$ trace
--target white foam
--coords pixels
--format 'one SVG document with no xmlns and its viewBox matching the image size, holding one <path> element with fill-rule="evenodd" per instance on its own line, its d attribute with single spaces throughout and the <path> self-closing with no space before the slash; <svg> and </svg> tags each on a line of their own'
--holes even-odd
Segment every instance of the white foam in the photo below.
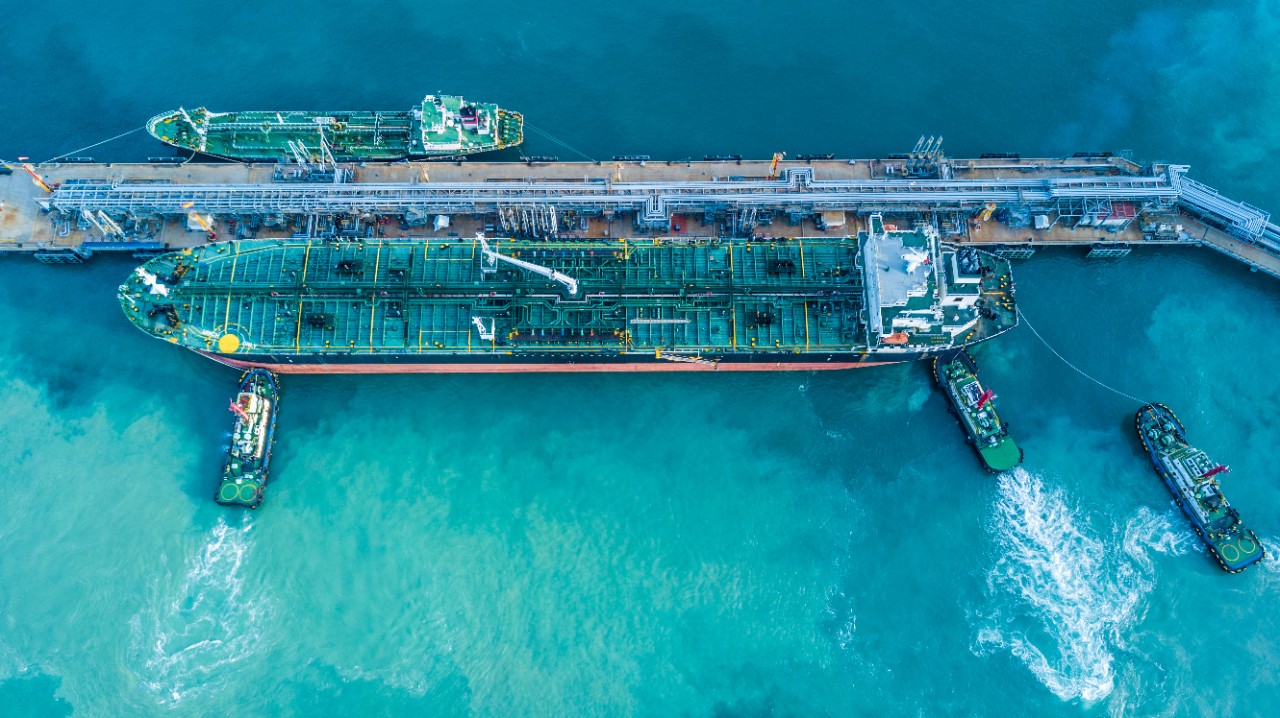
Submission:
<svg viewBox="0 0 1280 718">
<path fill-rule="evenodd" d="M 857 618 L 851 599 L 841 590 L 837 586 L 832 586 L 827 589 L 824 611 L 828 617 L 827 621 L 832 625 L 835 641 L 841 651 L 848 651 L 854 640 L 857 629 Z"/>
<path fill-rule="evenodd" d="M 986 578 L 991 611 L 977 631 L 975 647 L 980 653 L 1003 648 L 1024 663 L 1041 683 L 1061 699 L 1095 703 L 1115 690 L 1115 652 L 1124 646 L 1124 636 L 1145 614 L 1145 599 L 1154 586 L 1154 569 L 1150 553 L 1185 554 L 1194 543 L 1188 532 L 1182 532 L 1169 517 L 1142 508 L 1107 540 L 1097 537 L 1080 511 L 1069 504 L 1062 490 L 1046 486 L 1039 477 L 1019 467 L 998 477 L 999 489 L 990 530 L 1000 556 Z"/>
<path fill-rule="evenodd" d="M 258 592 L 247 590 L 242 568 L 252 546 L 247 537 L 253 525 L 246 522 L 234 529 L 220 518 L 198 550 L 187 559 L 185 573 L 172 589 L 165 588 L 167 576 L 158 580 L 144 609 L 131 618 L 131 664 L 140 677 L 141 685 L 164 703 L 176 704 L 197 695 L 215 692 L 236 682 L 226 680 L 225 672 L 259 650 L 263 625 L 271 611 L 271 603 Z"/>
<path fill-rule="evenodd" d="M 1256 569 L 1265 577 L 1264 584 L 1269 590 L 1272 583 L 1280 579 L 1280 541 L 1280 537 L 1274 536 L 1259 536 L 1258 540 L 1265 550 L 1266 554 L 1262 561 L 1255 565 L 1250 571 Z"/>
</svg>

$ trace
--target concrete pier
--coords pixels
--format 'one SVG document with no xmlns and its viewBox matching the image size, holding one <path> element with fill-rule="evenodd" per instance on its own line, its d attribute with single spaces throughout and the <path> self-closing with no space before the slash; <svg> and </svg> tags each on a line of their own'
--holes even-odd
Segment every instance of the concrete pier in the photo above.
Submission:
<svg viewBox="0 0 1280 718">
<path fill-rule="evenodd" d="M 1160 244 L 1206 245 L 1280 278 L 1280 231 L 1262 210 L 1230 200 L 1186 177 L 1187 167 L 1167 164 L 1139 165 L 1109 154 L 1046 160 L 1003 156 L 952 160 L 909 155 L 880 160 L 758 160 L 555 162 L 444 162 L 314 166 L 221 163 L 47 164 L 31 168 L 52 191 L 46 191 L 20 164 L 6 163 L 11 174 L 0 174 L 0 252 L 33 252 L 44 261 L 76 261 L 100 251 L 153 251 L 245 237 L 357 238 L 362 237 L 507 235 L 575 237 L 702 236 L 773 238 L 854 233 L 874 211 L 901 224 L 932 223 L 948 241 L 1000 248 L 1061 245 L 1094 246 Z"/>
</svg>

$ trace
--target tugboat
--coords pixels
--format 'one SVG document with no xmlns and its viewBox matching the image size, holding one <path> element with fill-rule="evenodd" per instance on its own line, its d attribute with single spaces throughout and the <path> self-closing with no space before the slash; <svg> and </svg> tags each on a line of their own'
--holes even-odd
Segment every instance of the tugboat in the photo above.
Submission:
<svg viewBox="0 0 1280 718">
<path fill-rule="evenodd" d="M 1229 470 L 1226 466 L 1215 464 L 1204 452 L 1189 445 L 1186 440 L 1184 427 L 1173 412 L 1161 403 L 1146 404 L 1136 414 L 1135 425 L 1139 438 L 1150 457 L 1157 473 L 1169 489 L 1205 545 L 1221 567 L 1229 573 L 1236 573 L 1265 558 L 1265 550 L 1252 530 L 1244 526 L 1238 514 L 1221 492 L 1216 477 Z"/>
<path fill-rule="evenodd" d="M 257 508 L 263 500 L 275 426 L 278 397 L 278 387 L 274 374 L 264 369 L 253 369 L 243 373 L 238 393 L 229 406 L 235 417 L 232 439 L 220 486 L 214 500 L 223 505 Z"/>
<path fill-rule="evenodd" d="M 976 365 L 968 353 L 962 350 L 937 357 L 934 361 L 934 374 L 940 388 L 946 396 L 984 465 L 990 472 L 997 473 L 1011 469 L 1023 462 L 1023 451 L 1009 435 L 1007 424 L 1001 421 L 993 404 L 994 392 L 983 387 L 979 380 Z"/>
</svg>

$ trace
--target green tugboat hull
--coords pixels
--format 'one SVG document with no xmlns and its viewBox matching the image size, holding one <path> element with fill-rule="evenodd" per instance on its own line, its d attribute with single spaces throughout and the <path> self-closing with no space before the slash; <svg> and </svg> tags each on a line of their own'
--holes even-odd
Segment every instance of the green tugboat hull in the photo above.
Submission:
<svg viewBox="0 0 1280 718">
<path fill-rule="evenodd" d="M 523 140 L 523 116 L 492 104 L 467 102 L 461 97 L 428 95 L 420 106 L 406 111 L 261 111 L 213 112 L 201 107 L 190 111 L 182 108 L 154 116 L 145 126 L 155 138 L 178 149 L 217 158 L 251 162 L 258 161 L 353 162 L 460 157 L 519 145 Z"/>
<path fill-rule="evenodd" d="M 1157 474 L 1165 484 L 1212 556 L 1222 569 L 1230 573 L 1237 573 L 1265 558 L 1266 552 L 1253 530 L 1244 525 L 1238 514 L 1222 494 L 1214 477 L 1226 471 L 1226 467 L 1217 465 L 1204 452 L 1189 445 L 1186 440 L 1185 429 L 1172 410 L 1161 404 L 1146 404 L 1135 416 L 1135 428 L 1142 444 L 1148 453 Z"/>
<path fill-rule="evenodd" d="M 271 454 L 278 405 L 278 385 L 274 376 L 265 369 L 251 369 L 242 376 L 239 388 L 231 406 L 236 418 L 233 428 L 232 438 L 219 487 L 214 500 L 221 505 L 257 508 L 263 501 Z"/>
<path fill-rule="evenodd" d="M 1014 468 L 1022 462 L 1023 452 L 1009 434 L 1005 423 L 999 418 L 992 400 L 994 396 L 979 381 L 976 365 L 966 351 L 956 351 L 934 359 L 934 377 L 983 463 L 989 471 L 997 473 Z"/>
</svg>

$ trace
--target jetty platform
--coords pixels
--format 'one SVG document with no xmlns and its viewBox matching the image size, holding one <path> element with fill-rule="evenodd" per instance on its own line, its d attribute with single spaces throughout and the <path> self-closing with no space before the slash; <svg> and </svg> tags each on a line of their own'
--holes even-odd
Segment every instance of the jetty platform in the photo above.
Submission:
<svg viewBox="0 0 1280 718">
<path fill-rule="evenodd" d="M 876 213 L 904 227 L 931 224 L 947 242 L 977 244 L 1012 257 L 1028 257 L 1038 246 L 1086 246 L 1091 256 L 1114 257 L 1146 244 L 1207 246 L 1280 279 L 1280 230 L 1265 211 L 1227 198 L 1187 176 L 1188 166 L 1159 163 L 1141 165 L 1108 153 L 1082 153 L 1069 158 L 1025 158 L 1004 154 L 971 159 L 949 159 L 926 146 L 924 151 L 867 160 L 710 158 L 669 161 L 632 156 L 597 162 L 546 161 L 253 164 L 168 161 L 141 163 L 54 162 L 31 166 L 13 162 L 0 164 L 0 253 L 30 253 L 45 262 L 79 262 L 99 252 L 151 253 L 229 239 L 272 238 L 342 239 L 488 235 L 555 238 L 650 237 L 675 241 L 695 237 L 762 239 L 855 234 Z"/>
</svg>

